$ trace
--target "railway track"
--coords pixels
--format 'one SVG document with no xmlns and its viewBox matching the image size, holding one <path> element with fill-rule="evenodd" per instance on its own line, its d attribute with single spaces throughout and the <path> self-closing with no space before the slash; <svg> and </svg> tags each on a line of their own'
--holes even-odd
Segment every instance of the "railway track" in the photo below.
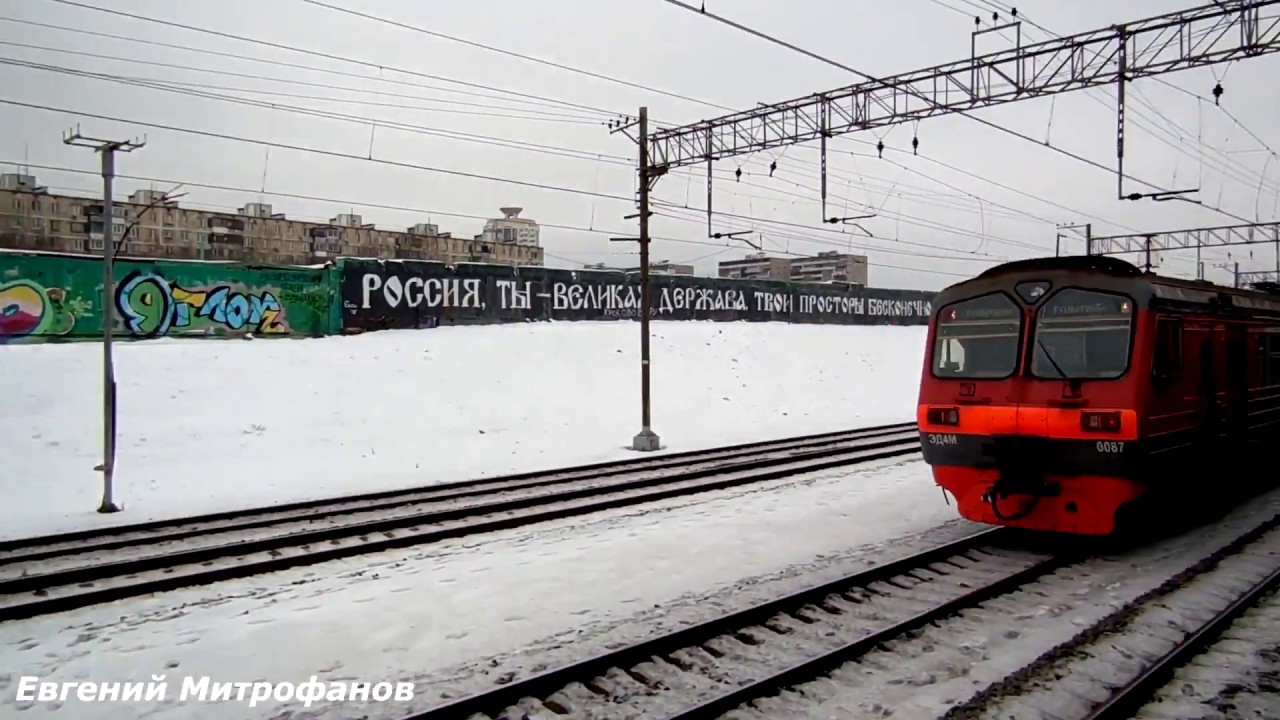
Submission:
<svg viewBox="0 0 1280 720">
<path fill-rule="evenodd" d="M 987 617 L 1006 617 L 1016 591 L 1036 600 L 1049 584 L 1078 583 L 1086 556 L 1027 546 L 1025 536 L 997 528 L 787 597 L 591 658 L 414 715 L 404 720 L 688 720 L 805 717 L 806 705 L 834 700 L 838 708 L 814 710 L 820 717 L 859 716 L 857 700 L 840 706 L 842 696 L 857 697 L 873 685 L 917 683 L 910 657 L 952 643 L 964 654 L 978 620 L 958 617 L 969 610 L 987 610 Z M 1140 595 L 1012 673 L 997 678 L 972 695 L 945 702 L 941 720 L 1005 718 L 1107 720 L 1132 717 L 1168 680 L 1175 668 L 1203 649 L 1236 617 L 1280 585 L 1280 515 L 1238 537 L 1149 592 Z M 924 717 L 892 706 L 862 709 L 872 716 Z M 1016 634 L 1023 628 L 999 628 Z"/>
<path fill-rule="evenodd" d="M 1012 675 L 988 687 L 943 715 L 943 720 L 963 720 L 996 717 L 1096 720 L 1121 720 L 1133 717 L 1169 682 L 1176 670 L 1207 649 L 1235 620 L 1280 586 L 1280 515 L 1267 522 L 1076 634 Z"/>
<path fill-rule="evenodd" d="M 717 717 L 777 683 L 860 655 L 889 639 L 1018 586 L 1062 566 L 1062 557 L 1010 548 L 1005 542 L 1019 534 L 996 528 L 810 589 L 569 665 L 411 716 L 404 720 L 456 720 L 546 718 L 619 720 L 670 718 Z"/>
<path fill-rule="evenodd" d="M 559 470 L 319 501 L 0 543 L 0 621 L 25 618 L 136 596 L 243 577 L 357 555 L 616 508 L 909 454 L 920 450 L 914 422 Z"/>
</svg>

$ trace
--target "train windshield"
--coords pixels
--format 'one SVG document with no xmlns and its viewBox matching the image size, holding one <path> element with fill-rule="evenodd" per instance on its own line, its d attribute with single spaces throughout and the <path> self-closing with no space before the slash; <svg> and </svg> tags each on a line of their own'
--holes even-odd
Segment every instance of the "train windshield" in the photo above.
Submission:
<svg viewBox="0 0 1280 720">
<path fill-rule="evenodd" d="M 1018 305 L 1009 297 L 1001 293 L 994 293 L 951 304 L 941 309 L 938 315 L 932 358 L 933 374 L 940 378 L 1006 378 L 1017 370 L 1021 329 L 1021 312 Z"/>
<path fill-rule="evenodd" d="M 1066 288 L 1049 298 L 1037 313 L 1031 371 L 1035 377 L 1045 379 L 1111 379 L 1121 377 L 1128 369 L 1132 326 L 1133 304 L 1129 298 L 1109 293 Z"/>
</svg>

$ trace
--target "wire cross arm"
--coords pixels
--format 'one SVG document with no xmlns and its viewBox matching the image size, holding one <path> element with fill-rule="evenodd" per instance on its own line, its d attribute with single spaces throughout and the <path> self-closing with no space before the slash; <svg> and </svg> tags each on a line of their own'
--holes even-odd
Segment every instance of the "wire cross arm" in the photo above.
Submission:
<svg viewBox="0 0 1280 720">
<path fill-rule="evenodd" d="M 882 79 L 872 78 L 849 86 L 681 126 L 658 130 L 649 135 L 649 161 L 653 167 L 682 167 L 874 128 L 890 126 L 948 114 L 958 114 L 1030 98 L 1111 85 L 1124 76 L 1127 81 L 1280 51 L 1280 0 L 1254 0 L 1222 6 L 1209 5 L 982 55 Z M 1126 49 L 1122 74 L 1120 58 L 1122 45 Z"/>
</svg>

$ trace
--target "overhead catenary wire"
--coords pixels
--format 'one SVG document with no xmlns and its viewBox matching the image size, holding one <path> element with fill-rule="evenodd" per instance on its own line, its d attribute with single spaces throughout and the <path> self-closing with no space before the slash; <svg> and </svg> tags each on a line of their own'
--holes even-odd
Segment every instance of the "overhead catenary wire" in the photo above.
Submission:
<svg viewBox="0 0 1280 720">
<path fill-rule="evenodd" d="M 534 152 L 541 152 L 569 158 L 597 161 L 629 166 L 633 163 L 625 157 L 605 155 L 566 147 L 534 143 L 489 135 L 436 128 L 382 118 L 361 116 L 220 94 L 181 87 L 173 87 L 162 81 L 131 78 L 1 57 L 0 64 L 16 66 L 185 95 L 290 113 L 337 120 L 365 126 L 372 124 L 414 133 L 437 136 L 467 142 L 476 142 L 487 145 L 508 147 Z M 296 95 L 282 94 L 286 97 L 306 97 Z M 321 101 L 329 98 L 313 98 Z"/>
<path fill-rule="evenodd" d="M 116 15 L 121 13 L 104 8 L 98 8 L 95 6 L 90 6 L 83 3 L 69 2 L 64 2 L 64 4 L 66 4 L 93 9 L 105 12 L 115 12 Z M 338 58 L 362 64 L 372 67 L 376 66 L 375 65 L 365 61 L 353 60 L 349 58 Z M 232 37 L 240 39 L 246 39 L 241 36 L 237 36 L 226 33 L 216 32 L 213 34 L 218 34 L 227 37 Z M 146 18 L 126 13 L 123 15 L 130 17 L 134 17 L 138 19 L 149 20 L 155 20 L 152 18 Z M 182 26 L 195 31 L 203 31 L 203 29 L 186 26 Z M 722 106 L 717 106 L 714 104 L 699 100 L 695 102 L 698 102 L 718 107 L 724 107 Z M 315 68 L 316 72 L 327 72 L 327 70 Z M 158 21 L 164 24 L 174 24 L 167 21 Z M 978 176 L 980 180 L 991 182 L 985 178 Z M 985 199 L 973 196 L 977 200 L 982 201 Z M 255 42 L 255 39 L 247 39 L 251 42 Z M 311 51 L 301 50 L 299 49 L 300 52 L 309 52 Z M 445 78 L 446 83 L 452 81 L 446 78 Z M 367 78 L 367 76 L 360 76 L 372 80 L 375 78 Z M 57 2 L 63 2 L 62 0 L 53 0 Z M 1035 198 L 1039 200 L 1043 202 L 1043 199 Z M 236 55 L 232 55 L 236 57 L 241 57 Z M 600 112 L 609 112 L 601 110 Z M 288 48 L 292 50 L 296 48 Z M 491 96 L 483 96 L 486 97 L 493 97 Z M 384 66 L 377 66 L 380 68 Z M 326 53 L 321 55 L 327 55 Z M 259 60 L 256 57 L 255 60 Z M 536 58 L 534 61 L 538 61 Z M 400 69 L 394 69 L 398 71 Z M 556 100 L 551 102 L 557 102 Z"/>
<path fill-rule="evenodd" d="M 691 12 L 716 21 L 813 59 L 854 74 L 871 82 L 884 83 L 883 80 L 816 53 L 724 17 L 698 8 L 680 0 L 664 0 L 668 3 Z M 952 113 L 1032 143 L 1037 146 L 1047 148 L 1087 164 L 1109 172 L 1115 172 L 1114 169 L 1059 147 L 1045 144 L 1023 133 L 1010 129 L 964 111 L 957 111 Z M 1125 173 L 1120 173 L 1124 178 L 1161 192 L 1168 192 L 1167 188 Z M 1247 222 L 1249 220 L 1207 204 L 1202 204 L 1206 208 L 1233 218 Z M 919 96 L 927 102 L 934 103 L 926 97 Z"/>
<path fill-rule="evenodd" d="M 1200 145 L 1198 152 L 1194 154 L 1181 144 L 1178 132 L 1188 137 L 1194 135 L 1172 119 L 1154 103 L 1146 99 L 1138 87 L 1132 85 L 1128 90 L 1134 94 L 1133 105 L 1127 111 L 1130 117 L 1144 122 L 1131 122 L 1135 127 L 1181 154 L 1194 159 L 1206 159 L 1209 152 L 1221 157 L 1209 159 L 1212 166 L 1241 183 L 1252 186 L 1258 183 L 1259 173 L 1232 159 L 1224 152 L 1214 147 Z M 1085 89 L 1084 95 L 1114 112 L 1115 100 L 1097 88 Z M 1199 101 L 1202 97 L 1161 77 L 1151 77 L 1152 82 L 1187 95 Z M 1008 9 L 988 0 L 981 5 L 971 0 L 962 0 L 981 12 L 994 11 L 1008 13 Z M 1058 34 L 1028 18 L 1025 13 L 1020 13 L 1017 20 L 1043 32 L 1051 38 L 1058 38 Z M 969 13 L 936 0 L 930 1 L 968 17 Z M 1237 121 L 1238 126 L 1266 148 L 1265 143 L 1246 127 Z M 1143 114 L 1144 110 L 1155 115 L 1161 122 L 1152 121 Z M 1172 141 L 1164 136 L 1172 136 Z"/>
<path fill-rule="evenodd" d="M 435 209 L 406 206 L 350 199 L 335 198 L 288 192 L 175 179 L 125 174 L 115 174 L 117 178 L 146 183 L 166 184 L 217 191 L 241 193 L 251 196 L 279 197 L 310 202 L 322 202 L 342 207 L 378 209 L 426 215 L 476 220 L 488 220 L 488 216 Z M 97 171 L 93 170 L 7 159 L 0 159 L 0 164 L 22 165 L 34 169 L 92 176 L 97 175 Z M 539 221 L 540 227 L 604 236 L 620 236 L 625 230 L 592 228 L 569 224 Z M 652 240 L 695 246 L 738 249 L 734 246 L 700 240 L 656 235 Z M 905 271 L 961 277 L 969 275 L 925 268 L 879 263 L 878 266 Z M 816 239 L 806 237 L 803 241 L 821 245 L 843 246 L 843 243 L 823 243 Z M 786 252 L 782 254 L 798 257 L 813 257 L 808 253 Z"/>
<path fill-rule="evenodd" d="M 305 3 L 388 25 L 428 35 L 437 38 L 493 52 L 580 75 L 613 83 L 697 104 L 708 104 L 707 102 L 693 97 L 575 67 L 482 43 L 465 39 L 371 14 L 315 0 L 300 0 Z M 732 111 L 731 107 L 719 106 L 723 109 Z"/>
<path fill-rule="evenodd" d="M 9 41 L 0 41 L 3 45 L 136 64 L 152 67 L 175 69 L 221 76 L 369 94 L 459 105 L 505 109 L 533 114 L 569 118 L 579 118 L 586 122 L 596 123 L 611 116 L 602 111 L 572 111 L 553 102 L 520 99 L 369 75 L 276 60 L 138 38 L 0 16 L 0 21 L 27 24 L 68 32 L 115 39 L 130 42 L 271 65 L 317 73 L 358 79 L 367 82 L 388 84 L 532 106 L 527 108 L 504 105 L 491 105 L 444 98 L 433 98 L 372 89 L 311 82 L 290 78 L 283 78 L 175 63 Z M 556 108 L 556 111 L 532 109 L 537 107 Z"/>
<path fill-rule="evenodd" d="M 230 33 L 226 33 L 221 31 L 209 31 L 215 35 L 232 38 L 253 43 L 265 44 L 268 46 L 277 46 L 300 52 L 305 52 L 314 53 L 305 49 L 288 46 L 282 46 L 277 43 L 265 43 L 256 39 Z M 128 13 L 123 13 L 124 16 L 145 21 L 152 21 L 167 25 L 181 27 L 203 33 L 206 29 L 189 26 L 179 23 L 136 15 Z M 119 15 L 120 12 L 81 3 L 71 2 L 68 0 L 53 0 L 56 2 L 61 2 L 67 4 Z M 327 53 L 323 53 L 322 56 L 338 57 L 340 59 L 363 65 L 372 65 L 367 61 L 349 58 L 344 58 Z M 700 103 L 712 107 L 728 110 L 727 107 L 703 100 L 696 100 Z M 601 76 L 610 80 L 624 84 L 627 82 L 612 78 Z M 391 68 L 398 71 L 402 69 L 399 68 Z M 378 65 L 379 69 L 386 66 Z"/>
<path fill-rule="evenodd" d="M 332 58 L 363 65 L 396 70 L 421 75 L 415 71 L 410 71 L 383 65 L 377 65 L 366 61 L 334 55 L 260 40 L 240 35 L 191 26 L 180 23 L 103 8 L 70 0 L 51 0 L 51 1 L 117 15 L 148 22 L 153 22 L 173 27 L 178 27 L 197 32 L 206 32 L 213 35 L 223 37 L 320 56 Z M 1035 141 L 1024 135 L 978 118 L 972 118 L 983 123 L 1025 139 Z M 1058 148 L 1050 148 L 1097 166 L 1107 168 L 1091 161 Z M 732 110 L 727 107 L 703 100 L 696 100 L 701 104 L 724 110 Z M 439 76 L 430 76 L 434 79 L 450 80 Z M 626 83 L 615 78 L 607 78 L 612 81 Z M 543 100 L 551 100 L 543 96 L 538 97 Z M 597 108 L 593 108 L 601 112 L 610 112 Z M 584 107 L 576 104 L 569 104 L 575 107 Z"/>
<path fill-rule="evenodd" d="M 67 115 L 86 117 L 173 132 L 289 150 L 418 170 L 459 177 L 483 180 L 550 191 L 628 202 L 632 202 L 632 198 L 576 188 L 498 177 L 464 171 L 364 156 L 324 149 L 196 129 L 57 107 L 38 103 L 29 103 L 0 97 L 1 104 Z"/>
<path fill-rule="evenodd" d="M 503 147 L 511 147 L 582 159 L 629 165 L 631 161 L 620 157 L 606 159 L 600 156 L 570 154 L 581 151 L 551 146 L 522 143 L 530 147 L 520 147 L 518 142 L 495 137 L 428 128 L 384 119 L 331 113 L 292 106 L 285 106 L 208 93 L 189 91 L 179 88 L 169 88 L 145 82 L 137 82 L 85 71 L 4 59 L 0 59 L 0 64 L 9 63 L 40 69 L 48 69 L 98 79 L 123 82 L 132 85 L 233 102 L 282 111 L 333 118 L 364 125 L 374 124 L 380 126 Z M 972 233 L 931 222 L 922 221 L 904 213 L 897 213 L 907 224 L 941 230 L 960 235 L 972 235 Z M 1036 247 L 1026 243 L 997 239 L 998 242 L 1026 247 Z M 932 248 L 932 245 L 921 243 L 906 243 Z M 816 189 L 793 183 L 816 193 Z M 824 227 L 816 227 L 811 230 L 826 231 Z M 907 242 L 897 238 L 898 243 Z"/>
<path fill-rule="evenodd" d="M 308 99 L 326 102 L 365 104 L 381 107 L 413 110 L 418 108 L 395 103 L 380 103 L 338 98 L 289 93 L 273 90 L 262 90 L 116 75 L 0 57 L 0 63 L 149 88 L 181 93 L 284 111 L 348 120 L 362 124 L 376 123 L 381 126 L 491 145 L 523 149 L 566 157 L 629 166 L 635 164 L 632 159 L 620 156 L 517 140 L 498 136 L 463 132 L 423 126 L 380 118 L 348 115 L 288 105 L 255 101 L 251 99 L 209 93 L 187 92 L 188 88 L 214 89 L 290 98 Z M 1024 215 L 1052 224 L 1052 221 L 994 201 L 979 198 L 971 192 L 959 191 L 958 197 L 978 199 L 1020 215 Z M 971 208 L 936 201 L 937 206 L 962 212 L 973 212 Z M 56 50 L 75 54 L 133 61 L 132 59 L 71 51 Z M 798 197 L 802 196 L 755 183 L 753 186 Z M 0 41 L 4 44 L 52 50 L 46 47 Z M 473 115 L 470 111 L 436 110 L 428 109 L 433 112 L 460 112 Z M 929 180 L 923 173 L 900 166 Z M 795 183 L 790 184 L 816 192 L 812 188 Z M 839 178 L 839 174 L 832 170 L 831 176 Z M 325 86 L 318 83 L 303 83 L 307 85 Z M 360 91 L 356 88 L 333 88 Z M 474 115 L 487 116 L 484 112 Z M 141 64 L 148 61 L 135 60 Z"/>
<path fill-rule="evenodd" d="M 260 39 L 247 36 L 114 9 L 97 6 L 72 0 L 46 0 L 48 1 L 93 11 L 205 34 L 258 45 L 372 68 L 380 71 L 389 70 L 401 73 L 478 89 L 483 89 L 522 98 L 546 101 L 581 110 L 586 110 L 611 116 L 619 114 L 604 109 L 510 89 L 487 85 L 354 58 Z"/>
</svg>

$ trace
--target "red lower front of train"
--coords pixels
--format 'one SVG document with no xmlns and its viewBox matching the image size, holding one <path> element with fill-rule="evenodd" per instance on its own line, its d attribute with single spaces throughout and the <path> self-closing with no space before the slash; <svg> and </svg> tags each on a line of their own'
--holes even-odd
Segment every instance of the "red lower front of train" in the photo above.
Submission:
<svg viewBox="0 0 1280 720">
<path fill-rule="evenodd" d="M 1088 535 L 1109 535 L 1116 531 L 1120 508 L 1146 494 L 1146 485 L 1138 480 L 1137 463 L 1147 450 L 1137 437 L 1134 411 L 1117 409 L 1096 411 L 1038 406 L 948 406 L 920 405 L 918 416 L 924 460 L 931 466 L 935 482 L 956 500 L 961 517 L 977 522 L 1043 531 Z"/>
<path fill-rule="evenodd" d="M 1144 494 L 1144 487 L 1128 479 L 1099 475 L 1045 476 L 1046 484 L 1056 489 L 1052 494 L 1030 494 L 1010 493 L 1002 497 L 998 485 L 999 471 L 964 467 L 934 466 L 932 470 L 935 481 L 955 499 L 961 516 L 975 522 L 1054 532 L 1089 535 L 1109 535 L 1115 531 L 1117 514 L 1121 507 Z"/>
</svg>

